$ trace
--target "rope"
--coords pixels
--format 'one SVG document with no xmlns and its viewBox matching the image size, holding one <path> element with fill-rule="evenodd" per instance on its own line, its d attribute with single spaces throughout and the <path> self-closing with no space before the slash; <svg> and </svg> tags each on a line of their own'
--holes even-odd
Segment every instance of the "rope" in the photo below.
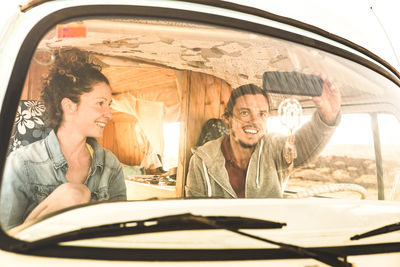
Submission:
<svg viewBox="0 0 400 267">
<path fill-rule="evenodd" d="M 361 195 L 361 199 L 365 199 L 366 198 L 366 194 L 367 192 L 365 188 L 359 185 L 355 184 L 347 184 L 344 183 L 340 184 L 334 184 L 326 185 L 315 187 L 302 191 L 295 193 L 297 194 L 287 196 L 286 198 L 297 199 L 301 198 L 305 198 L 319 195 L 327 193 L 339 192 L 342 191 L 353 191 L 358 193 Z"/>
</svg>

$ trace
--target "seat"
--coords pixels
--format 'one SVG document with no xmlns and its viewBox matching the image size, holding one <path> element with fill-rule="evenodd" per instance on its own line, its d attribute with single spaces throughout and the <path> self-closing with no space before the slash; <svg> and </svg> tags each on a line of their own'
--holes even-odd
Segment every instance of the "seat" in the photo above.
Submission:
<svg viewBox="0 0 400 267">
<path fill-rule="evenodd" d="M 209 141 L 214 140 L 224 135 L 228 134 L 228 132 L 224 123 L 221 119 L 213 118 L 211 118 L 204 123 L 197 143 L 196 146 L 200 146 L 204 144 Z"/>
<path fill-rule="evenodd" d="M 36 141 L 40 140 L 44 138 L 50 133 L 51 129 L 47 125 L 46 121 L 44 117 L 45 107 L 43 102 L 35 100 L 21 100 L 18 107 L 13 129 L 13 131 L 10 144 L 9 153 L 13 151 L 22 146 L 25 146 Z"/>
</svg>

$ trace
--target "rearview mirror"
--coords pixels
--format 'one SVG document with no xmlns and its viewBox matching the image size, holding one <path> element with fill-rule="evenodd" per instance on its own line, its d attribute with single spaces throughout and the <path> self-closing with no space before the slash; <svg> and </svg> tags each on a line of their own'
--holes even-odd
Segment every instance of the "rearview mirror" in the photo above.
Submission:
<svg viewBox="0 0 400 267">
<path fill-rule="evenodd" d="M 318 76 L 310 74 L 305 74 L 293 71 L 294 72 L 288 72 L 270 71 L 268 72 L 264 72 L 263 77 L 263 89 L 270 93 L 274 93 L 291 95 L 310 96 L 320 96 L 322 93 L 323 80 Z"/>
</svg>

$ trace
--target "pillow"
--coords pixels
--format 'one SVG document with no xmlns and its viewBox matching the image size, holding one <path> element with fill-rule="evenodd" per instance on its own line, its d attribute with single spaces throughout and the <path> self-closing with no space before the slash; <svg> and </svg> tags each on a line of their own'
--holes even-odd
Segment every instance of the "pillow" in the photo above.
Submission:
<svg viewBox="0 0 400 267">
<path fill-rule="evenodd" d="M 46 127 L 44 116 L 45 107 L 43 102 L 34 100 L 21 100 L 18 107 L 13 129 L 13 134 L 11 138 L 11 142 L 9 152 L 13 151 L 21 146 L 25 146 L 36 141 L 40 140 L 44 138 L 48 135 L 52 128 Z"/>
<path fill-rule="evenodd" d="M 230 134 L 226 127 L 224 123 L 221 119 L 217 118 L 211 118 L 205 122 L 203 126 L 197 143 L 196 146 L 201 146 L 207 142 L 216 139 L 224 135 Z"/>
</svg>

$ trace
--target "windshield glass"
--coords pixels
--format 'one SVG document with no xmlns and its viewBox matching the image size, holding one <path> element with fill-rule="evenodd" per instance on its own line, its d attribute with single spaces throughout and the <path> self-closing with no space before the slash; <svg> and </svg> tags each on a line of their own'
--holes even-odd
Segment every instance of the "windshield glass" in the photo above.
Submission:
<svg viewBox="0 0 400 267">
<path fill-rule="evenodd" d="M 366 67 L 324 51 L 269 36 L 217 26 L 179 21 L 118 17 L 106 18 L 99 17 L 69 21 L 56 25 L 42 39 L 31 62 L 17 112 L 2 183 L 1 200 L 1 225 L 12 235 L 29 225 L 77 207 L 111 201 L 156 200 L 176 199 L 180 201 L 203 198 L 220 199 L 248 198 L 252 199 L 323 198 L 343 200 L 400 200 L 400 160 L 399 90 L 394 83 Z M 84 226 L 92 226 L 98 222 L 91 221 Z M 54 229 L 45 235 L 59 231 Z"/>
</svg>

